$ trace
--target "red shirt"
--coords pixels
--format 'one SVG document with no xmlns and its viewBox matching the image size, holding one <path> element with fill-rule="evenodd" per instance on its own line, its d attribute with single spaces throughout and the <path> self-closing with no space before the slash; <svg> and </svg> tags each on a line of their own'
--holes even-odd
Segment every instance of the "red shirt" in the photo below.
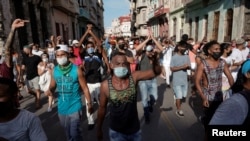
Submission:
<svg viewBox="0 0 250 141">
<path fill-rule="evenodd" d="M 6 63 L 4 61 L 1 65 L 0 63 L 0 77 L 5 78 L 7 78 L 13 80 L 14 79 L 13 68 L 8 67 Z"/>
<path fill-rule="evenodd" d="M 80 52 L 79 54 L 80 50 L 79 48 L 81 47 L 73 47 L 73 51 L 75 56 L 79 57 L 80 56 Z"/>
</svg>

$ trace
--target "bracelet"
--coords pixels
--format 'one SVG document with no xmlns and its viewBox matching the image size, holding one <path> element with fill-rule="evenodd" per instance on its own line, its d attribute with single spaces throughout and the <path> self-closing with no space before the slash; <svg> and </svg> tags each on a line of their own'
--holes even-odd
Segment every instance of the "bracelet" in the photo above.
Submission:
<svg viewBox="0 0 250 141">
<path fill-rule="evenodd" d="M 86 105 L 91 105 L 92 103 L 91 102 L 87 102 Z"/>
</svg>

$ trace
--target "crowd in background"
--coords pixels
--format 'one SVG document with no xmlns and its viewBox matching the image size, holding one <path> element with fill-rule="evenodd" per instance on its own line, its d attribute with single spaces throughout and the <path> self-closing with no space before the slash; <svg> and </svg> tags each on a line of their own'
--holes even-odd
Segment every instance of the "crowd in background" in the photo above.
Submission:
<svg viewBox="0 0 250 141">
<path fill-rule="evenodd" d="M 249 74 L 250 66 L 245 67 L 243 73 L 241 70 L 242 65 L 246 62 L 249 56 L 250 39 L 241 37 L 230 42 L 220 43 L 216 41 L 210 41 L 204 40 L 200 42 L 193 39 L 186 34 L 182 35 L 181 40 L 176 42 L 167 37 L 157 38 L 154 37 L 150 28 L 148 28 L 148 36 L 144 37 L 116 37 L 109 35 L 103 38 L 98 38 L 92 31 L 92 25 L 89 24 L 86 31 L 80 39 L 75 39 L 71 42 L 67 43 L 63 41 L 61 36 L 52 36 L 46 42 L 46 47 L 40 47 L 37 43 L 32 43 L 24 46 L 22 52 L 15 51 L 11 46 L 15 29 L 24 26 L 25 22 L 19 19 L 13 23 L 11 32 L 5 47 L 7 53 L 1 54 L 0 69 L 1 82 L 0 88 L 8 93 L 16 93 L 17 95 L 13 98 L 15 102 L 15 106 L 6 111 L 1 108 L 0 115 L 0 129 L 7 127 L 2 120 L 12 120 L 13 117 L 9 119 L 8 112 L 19 107 L 19 100 L 24 99 L 20 91 L 24 87 L 27 93 L 35 96 L 35 108 L 39 110 L 42 106 L 41 100 L 41 94 L 48 96 L 48 105 L 47 112 L 52 112 L 52 106 L 57 99 L 58 114 L 60 122 L 65 130 L 68 140 L 75 139 L 81 139 L 79 125 L 82 114 L 82 107 L 81 94 L 85 94 L 86 112 L 88 123 L 88 129 L 91 130 L 98 124 L 98 138 L 102 139 L 102 124 L 108 101 L 110 102 L 111 109 L 110 138 L 112 134 L 118 133 L 119 137 L 130 138 L 123 135 L 131 135 L 134 140 L 141 140 L 141 135 L 136 104 L 137 90 L 140 95 L 146 124 L 150 124 L 150 115 L 153 111 L 154 106 L 158 99 L 158 95 L 162 91 L 158 91 L 157 76 L 165 80 L 166 85 L 166 89 L 173 91 L 176 108 L 176 115 L 181 118 L 185 116 L 182 107 L 186 100 L 190 84 L 192 89 L 191 92 L 192 96 L 200 96 L 202 100 L 202 105 L 204 108 L 204 115 L 201 119 L 205 126 L 208 125 L 217 107 L 224 101 L 231 98 L 233 93 L 236 93 L 247 87 L 237 87 L 243 84 L 243 82 L 239 84 L 239 74 Z M 16 84 L 13 88 L 18 87 L 15 91 L 10 91 L 5 85 L 10 82 L 4 78 L 15 80 Z M 92 104 L 98 104 L 98 117 L 94 117 Z M 35 130 L 40 134 L 40 140 L 46 140 L 46 136 L 40 128 Z M 16 136 L 11 133 L 7 135 L 2 135 L 0 130 L 0 137 L 7 138 Z M 216 118 L 213 118 L 212 123 L 217 123 Z M 35 124 L 40 124 L 34 116 L 36 120 Z M 31 113 L 25 113 L 24 116 Z M 18 111 L 14 114 L 18 115 Z M 117 117 L 121 118 L 119 121 Z"/>
</svg>

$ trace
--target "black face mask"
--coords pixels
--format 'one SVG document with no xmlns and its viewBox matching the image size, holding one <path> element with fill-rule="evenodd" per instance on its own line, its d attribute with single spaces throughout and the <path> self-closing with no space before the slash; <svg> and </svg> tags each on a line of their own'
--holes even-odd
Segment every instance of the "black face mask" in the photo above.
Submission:
<svg viewBox="0 0 250 141">
<path fill-rule="evenodd" d="M 4 117 L 5 116 L 9 113 L 14 109 L 14 104 L 10 101 L 6 102 L 0 102 L 0 117 Z"/>
<path fill-rule="evenodd" d="M 232 53 L 232 51 L 231 51 L 227 53 L 227 56 L 230 56 Z"/>
<path fill-rule="evenodd" d="M 119 47 L 121 49 L 125 49 L 125 44 L 120 44 Z"/>
<path fill-rule="evenodd" d="M 221 57 L 221 53 L 219 52 L 214 52 L 213 51 L 212 56 L 215 60 L 217 60 Z"/>
</svg>

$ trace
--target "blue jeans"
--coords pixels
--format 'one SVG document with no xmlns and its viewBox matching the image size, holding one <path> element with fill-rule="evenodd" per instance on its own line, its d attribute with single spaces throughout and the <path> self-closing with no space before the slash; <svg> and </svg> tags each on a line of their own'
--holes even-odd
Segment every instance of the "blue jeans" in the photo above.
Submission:
<svg viewBox="0 0 250 141">
<path fill-rule="evenodd" d="M 59 120 L 60 120 L 60 124 L 63 126 L 66 133 L 67 140 L 70 141 L 83 141 L 82 134 L 81 136 L 82 131 L 81 133 L 80 121 L 82 116 L 82 112 L 81 111 L 68 115 L 62 115 L 58 114 Z"/>
<path fill-rule="evenodd" d="M 188 85 L 179 85 L 177 86 L 173 86 L 173 88 L 176 100 L 177 99 L 181 99 L 185 97 L 186 99 L 188 89 Z"/>
<path fill-rule="evenodd" d="M 137 132 L 136 133 L 127 135 L 128 134 L 123 134 L 119 132 L 115 131 L 111 129 L 109 129 L 109 133 L 110 141 L 140 141 L 142 140 L 141 135 L 141 130 L 140 130 Z"/>
<path fill-rule="evenodd" d="M 152 95 L 156 101 L 158 98 L 158 91 L 156 78 L 154 78 L 150 80 L 139 81 L 139 86 L 141 95 L 141 99 L 142 101 L 143 107 L 148 107 L 149 96 Z"/>
</svg>

